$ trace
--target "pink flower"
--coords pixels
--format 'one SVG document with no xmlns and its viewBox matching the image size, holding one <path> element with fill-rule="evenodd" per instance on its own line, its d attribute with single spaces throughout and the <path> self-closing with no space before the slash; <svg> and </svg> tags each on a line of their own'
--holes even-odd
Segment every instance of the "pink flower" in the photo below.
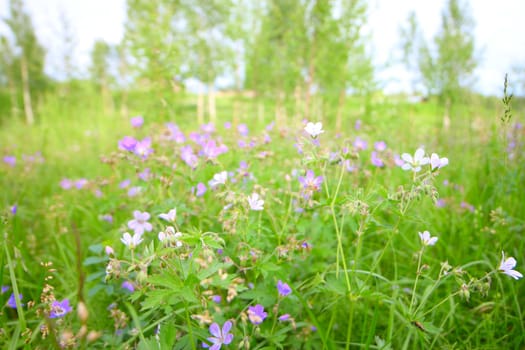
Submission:
<svg viewBox="0 0 525 350">
<path fill-rule="evenodd" d="M 152 231 L 152 225 L 146 221 L 150 219 L 150 214 L 146 212 L 141 212 L 137 210 L 133 211 L 134 219 L 129 221 L 128 223 L 128 227 L 133 230 L 134 230 L 135 234 L 137 234 L 141 235 L 146 231 Z"/>
</svg>

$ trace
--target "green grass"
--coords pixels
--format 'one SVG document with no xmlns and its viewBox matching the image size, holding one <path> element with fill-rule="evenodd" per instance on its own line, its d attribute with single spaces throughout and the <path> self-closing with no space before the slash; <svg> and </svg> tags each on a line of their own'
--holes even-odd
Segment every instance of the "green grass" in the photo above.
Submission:
<svg viewBox="0 0 525 350">
<path fill-rule="evenodd" d="M 523 282 L 497 272 L 502 251 L 518 260 L 517 270 L 524 272 L 525 172 L 522 165 L 525 137 L 523 129 L 516 131 L 517 151 L 514 160 L 507 157 L 506 127 L 498 122 L 502 108 L 497 102 L 472 98 L 453 108 L 451 128 L 442 129 L 442 109 L 433 101 L 411 105 L 391 99 L 373 100 L 369 109 L 362 109 L 362 99 L 352 98 L 347 101 L 343 129 L 335 130 L 332 114 L 310 118 L 323 121 L 325 133 L 319 136 L 320 147 L 312 146 L 295 119 L 268 132 L 272 142 L 263 144 L 264 127 L 273 120 L 273 102 L 264 100 L 265 120 L 259 120 L 256 101 L 243 100 L 239 122 L 246 123 L 257 146 L 253 149 L 239 149 L 236 142 L 243 138 L 233 129 L 225 130 L 222 123 L 233 120 L 233 102 L 230 98 L 218 99 L 217 134 L 230 150 L 213 162 L 200 161 L 195 171 L 181 161 L 178 144 L 162 140 L 165 122 L 174 121 L 186 135 L 196 130 L 195 97 L 187 94 L 162 105 L 149 95 L 137 92 L 130 95 L 130 114 L 145 116 L 145 126 L 135 130 L 117 111 L 105 110 L 98 96 L 88 92 L 67 97 L 48 96 L 38 107 L 39 122 L 33 127 L 4 119 L 0 132 L 0 153 L 17 156 L 16 167 L 0 164 L 3 246 L 0 281 L 12 289 L 0 296 L 3 306 L 15 287 L 23 294 L 23 308 L 2 307 L 0 342 L 3 348 L 54 348 L 71 333 L 72 348 L 199 348 L 209 335 L 209 322 L 233 321 L 234 340 L 228 347 L 320 349 L 378 348 L 411 349 L 431 348 L 520 349 L 525 342 Z M 450 165 L 415 182 L 411 173 L 393 165 L 393 154 L 412 153 L 420 146 L 449 158 Z M 133 253 L 119 241 L 134 210 L 149 211 L 153 228 Z M 235 175 L 237 180 L 197 198 L 190 187 L 207 182 L 220 170 L 236 171 L 240 161 L 248 162 L 253 179 Z M 156 216 L 176 207 L 178 230 L 183 233 L 181 248 L 163 248 L 156 236 L 167 225 Z M 125 135 L 153 138 L 154 153 L 146 161 L 117 149 L 117 142 Z M 358 169 L 352 173 L 328 158 L 328 154 L 350 146 L 357 136 L 368 140 L 368 150 L 342 155 Z M 297 177 L 309 169 L 323 176 L 323 184 L 310 203 L 302 198 Z M 69 299 L 75 311 L 59 319 L 48 319 L 52 299 Z M 369 156 L 374 141 L 386 141 L 385 168 L 372 167 Z M 262 304 L 269 316 L 257 327 L 250 322 L 247 307 Z M 248 211 L 246 197 L 255 191 L 265 199 L 263 212 Z M 89 179 L 88 188 L 64 190 L 59 186 L 62 179 Z M 124 178 L 143 188 L 139 196 L 131 197 L 118 186 Z M 436 245 L 423 248 L 417 233 L 427 230 L 439 239 Z M 293 294 L 279 299 L 275 285 L 278 279 L 291 285 Z M 90 313 L 85 323 L 76 313 L 77 302 L 84 300 Z M 106 268 L 109 262 L 120 264 L 120 274 L 106 281 Z M 20 158 L 40 151 L 45 162 L 32 164 Z M 148 166 L 154 177 L 146 182 L 136 176 Z M 120 287 L 124 279 L 135 283 L 134 294 Z M 109 257 L 103 252 L 106 245 L 114 247 L 115 255 Z M 299 155 L 293 144 L 303 142 L 304 153 Z M 521 106 L 514 111 L 514 121 L 521 121 Z M 292 319 L 282 322 L 276 318 L 286 312 Z M 19 204 L 16 216 L 9 213 L 12 204 Z M 439 197 L 447 204 L 440 209 L 434 202 Z M 40 330 L 44 324 L 51 334 L 44 338 Z M 362 120 L 362 130 L 354 130 L 356 119 Z M 211 295 L 221 295 L 221 303 L 211 301 Z M 111 213 L 113 224 L 100 219 Z M 452 267 L 443 274 L 445 261 Z"/>
</svg>

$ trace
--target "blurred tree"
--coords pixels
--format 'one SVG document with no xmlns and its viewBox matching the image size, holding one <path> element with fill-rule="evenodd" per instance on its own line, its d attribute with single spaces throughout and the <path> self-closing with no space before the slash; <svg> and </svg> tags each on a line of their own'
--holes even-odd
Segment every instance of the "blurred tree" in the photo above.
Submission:
<svg viewBox="0 0 525 350">
<path fill-rule="evenodd" d="M 308 22 L 312 24 L 314 34 L 309 41 L 311 46 L 316 48 L 312 58 L 314 69 L 309 69 L 316 78 L 308 77 L 316 83 L 325 102 L 329 105 L 337 106 L 336 113 L 336 129 L 341 130 L 343 119 L 343 107 L 347 93 L 361 94 L 375 88 L 373 77 L 373 68 L 371 59 L 366 51 L 365 45 L 366 37 L 361 33 L 367 18 L 367 5 L 365 1 L 359 0 L 336 1 L 316 0 L 312 13 L 313 18 Z"/>
<path fill-rule="evenodd" d="M 185 64 L 188 68 L 188 75 L 197 79 L 207 86 L 208 100 L 208 113 L 211 122 L 216 122 L 215 89 L 215 82 L 218 77 L 230 70 L 235 64 L 235 54 L 232 40 L 228 35 L 228 24 L 230 20 L 230 14 L 233 3 L 229 0 L 183 0 L 181 5 L 183 10 L 185 23 L 182 29 L 186 32 L 184 36 Z M 199 118 L 202 122 L 202 112 L 198 112 Z M 202 102 L 202 88 L 199 93 Z M 197 106 L 203 106 L 200 101 Z"/>
<path fill-rule="evenodd" d="M 17 82 L 17 78 L 14 70 L 16 57 L 13 51 L 13 48 L 6 36 L 0 36 L 0 82 L 6 84 L 8 88 L 10 99 L 10 104 L 12 118 L 18 116 L 18 103 Z"/>
<path fill-rule="evenodd" d="M 124 42 L 127 59 L 126 69 L 129 69 L 133 79 L 146 91 L 151 92 L 161 104 L 163 108 L 170 106 L 170 102 L 174 102 L 176 96 L 173 92 L 181 91 L 180 77 L 183 70 L 183 64 L 187 53 L 184 49 L 183 43 L 185 39 L 183 29 L 188 25 L 182 10 L 181 1 L 177 0 L 127 0 L 127 20 L 125 26 Z"/>
<path fill-rule="evenodd" d="M 110 112 L 113 108 L 113 100 L 111 90 L 110 88 L 112 77 L 110 73 L 110 59 L 112 50 L 109 44 L 101 40 L 97 40 L 94 44 L 91 54 L 91 64 L 90 71 L 93 82 L 99 91 L 102 98 L 104 109 Z"/>
<path fill-rule="evenodd" d="M 33 100 L 36 94 L 43 91 L 45 87 L 47 79 L 44 72 L 45 51 L 38 41 L 33 26 L 30 16 L 24 10 L 23 0 L 10 0 L 9 7 L 9 17 L 4 20 L 12 34 L 14 41 L 11 45 L 12 49 L 9 49 L 13 54 L 14 59 L 10 61 L 11 66 L 6 68 L 14 72 L 20 72 L 19 80 L 13 73 L 12 80 L 16 87 L 17 91 L 22 91 L 24 110 L 27 124 L 34 124 Z"/>
<path fill-rule="evenodd" d="M 266 96 L 275 99 L 276 103 L 275 118 L 278 125 L 282 124 L 286 116 L 285 104 L 288 99 L 293 98 L 294 94 L 300 93 L 300 89 L 304 83 L 304 79 L 302 75 L 302 70 L 306 63 L 305 57 L 307 53 L 305 19 L 305 5 L 297 0 L 269 0 L 257 10 L 261 15 L 260 23 L 257 25 L 254 42 L 246 54 L 246 86 L 256 92 L 258 96 Z"/>
<path fill-rule="evenodd" d="M 450 123 L 449 117 L 451 104 L 457 99 L 461 97 L 463 92 L 473 83 L 473 73 L 478 63 L 478 58 L 475 50 L 474 29 L 474 22 L 470 14 L 470 9 L 466 1 L 456 0 L 448 0 L 445 8 L 442 13 L 441 29 L 434 38 L 432 46 L 427 45 L 419 34 L 419 29 L 413 12 L 409 17 L 408 26 L 401 32 L 406 34 L 402 39 L 402 46 L 404 50 L 404 60 L 408 69 L 414 69 L 414 62 L 417 61 L 421 81 L 429 95 L 437 95 L 445 108 L 444 124 L 446 128 Z"/>
</svg>

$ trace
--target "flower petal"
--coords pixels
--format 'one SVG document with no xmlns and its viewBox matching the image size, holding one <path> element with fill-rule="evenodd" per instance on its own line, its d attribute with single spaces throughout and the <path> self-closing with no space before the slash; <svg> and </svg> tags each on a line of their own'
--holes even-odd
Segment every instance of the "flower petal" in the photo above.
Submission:
<svg viewBox="0 0 525 350">
<path fill-rule="evenodd" d="M 210 333 L 214 336 L 218 338 L 222 337 L 221 336 L 221 331 L 219 325 L 216 323 L 212 323 L 209 328 Z"/>
</svg>

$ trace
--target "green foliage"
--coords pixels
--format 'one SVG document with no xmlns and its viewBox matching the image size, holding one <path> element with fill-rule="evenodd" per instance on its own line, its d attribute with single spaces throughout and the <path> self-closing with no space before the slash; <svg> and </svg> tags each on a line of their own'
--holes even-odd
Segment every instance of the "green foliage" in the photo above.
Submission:
<svg viewBox="0 0 525 350">
<path fill-rule="evenodd" d="M 418 80 L 425 88 L 427 95 L 437 95 L 445 102 L 450 102 L 462 96 L 462 92 L 472 84 L 472 75 L 478 63 L 474 39 L 474 23 L 467 2 L 460 0 L 449 0 L 442 13 L 440 30 L 434 38 L 433 45 L 429 45 L 423 40 L 414 12 L 409 15 L 407 26 L 401 29 L 402 38 L 401 43 L 403 54 L 403 62 L 410 71 L 418 70 Z"/>
</svg>

